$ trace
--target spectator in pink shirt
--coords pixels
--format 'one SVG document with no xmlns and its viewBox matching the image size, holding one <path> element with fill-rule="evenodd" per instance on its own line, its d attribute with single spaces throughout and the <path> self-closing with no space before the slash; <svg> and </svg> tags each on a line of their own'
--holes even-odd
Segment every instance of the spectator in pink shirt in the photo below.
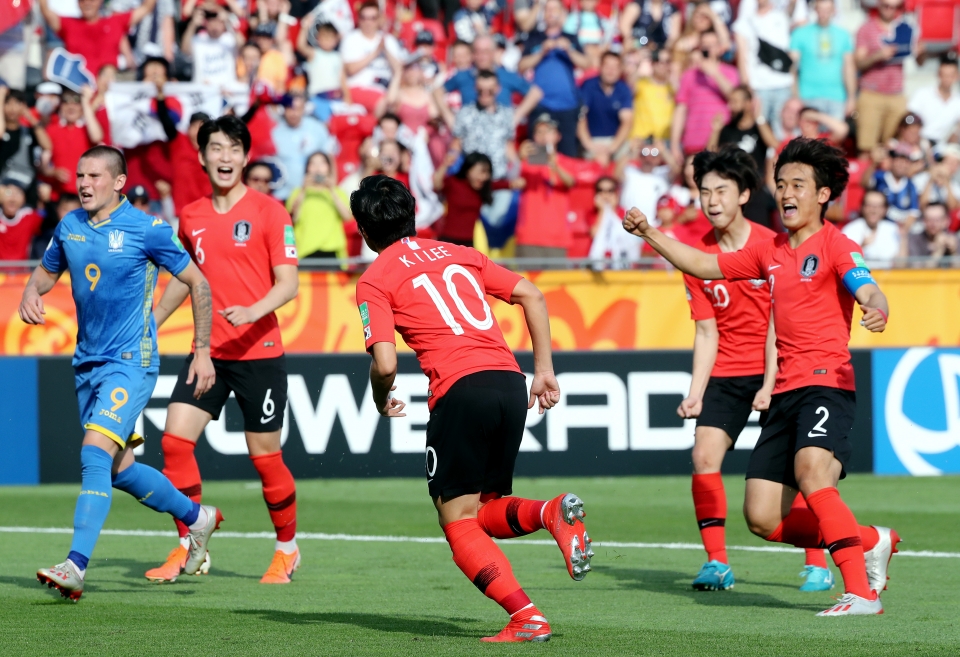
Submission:
<svg viewBox="0 0 960 657">
<path fill-rule="evenodd" d="M 671 147 L 677 160 L 682 161 L 685 153 L 690 154 L 704 150 L 710 138 L 712 121 L 717 114 L 721 114 L 725 123 L 729 121 L 728 96 L 740 82 L 736 68 L 720 61 L 722 54 L 717 34 L 711 30 L 701 34 L 699 51 L 691 53 L 691 65 L 681 76 L 671 130 Z"/>
</svg>

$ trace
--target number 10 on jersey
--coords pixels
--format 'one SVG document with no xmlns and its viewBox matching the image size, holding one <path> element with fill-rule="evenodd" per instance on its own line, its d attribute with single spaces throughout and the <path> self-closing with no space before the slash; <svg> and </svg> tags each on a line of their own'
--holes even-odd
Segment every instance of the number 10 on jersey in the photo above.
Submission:
<svg viewBox="0 0 960 657">
<path fill-rule="evenodd" d="M 480 330 L 489 330 L 493 325 L 493 316 L 480 285 L 469 271 L 460 265 L 454 264 L 446 267 L 442 275 L 448 295 L 452 299 L 460 314 L 467 323 Z M 463 326 L 459 323 L 438 289 L 430 279 L 427 273 L 416 276 L 412 281 L 414 288 L 424 288 L 438 309 L 444 321 L 452 330 L 455 335 L 462 335 L 464 331 Z M 479 319 L 471 314 L 461 297 L 454 278 L 459 275 L 470 284 L 482 304 L 484 317 Z"/>
</svg>

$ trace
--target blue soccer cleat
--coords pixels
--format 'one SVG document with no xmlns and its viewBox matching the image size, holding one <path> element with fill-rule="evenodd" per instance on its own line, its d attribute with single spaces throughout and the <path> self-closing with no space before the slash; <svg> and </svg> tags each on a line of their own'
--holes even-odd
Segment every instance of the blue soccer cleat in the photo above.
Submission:
<svg viewBox="0 0 960 657">
<path fill-rule="evenodd" d="M 729 565 L 715 560 L 705 562 L 691 586 L 696 590 L 725 590 L 734 588 L 735 581 L 732 569 Z"/>
<path fill-rule="evenodd" d="M 808 592 L 823 591 L 827 591 L 833 589 L 835 584 L 835 579 L 832 571 L 828 568 L 823 568 L 815 566 L 807 565 L 799 575 L 801 577 L 805 577 L 806 581 L 799 588 L 800 591 Z"/>
</svg>

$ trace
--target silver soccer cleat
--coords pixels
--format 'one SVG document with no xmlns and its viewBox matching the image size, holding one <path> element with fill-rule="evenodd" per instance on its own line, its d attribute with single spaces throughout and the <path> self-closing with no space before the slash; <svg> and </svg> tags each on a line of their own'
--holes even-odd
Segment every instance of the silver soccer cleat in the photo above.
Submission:
<svg viewBox="0 0 960 657">
<path fill-rule="evenodd" d="M 189 541 L 188 554 L 182 571 L 188 575 L 195 575 L 203 564 L 206 558 L 208 545 L 211 536 L 218 528 L 223 518 L 218 509 L 212 506 L 202 506 L 207 515 L 207 523 L 202 527 L 189 533 L 187 537 Z"/>
</svg>

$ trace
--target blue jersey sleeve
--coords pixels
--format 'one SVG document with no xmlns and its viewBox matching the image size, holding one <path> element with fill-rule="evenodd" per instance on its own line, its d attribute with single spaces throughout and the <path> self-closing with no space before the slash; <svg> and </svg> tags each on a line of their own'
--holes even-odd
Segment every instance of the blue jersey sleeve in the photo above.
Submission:
<svg viewBox="0 0 960 657">
<path fill-rule="evenodd" d="M 61 239 L 61 234 L 63 226 L 62 221 L 55 230 L 50 242 L 46 248 L 40 265 L 46 270 L 52 273 L 60 273 L 66 270 L 68 267 Z"/>
<path fill-rule="evenodd" d="M 166 269 L 175 276 L 182 272 L 189 264 L 191 260 L 189 255 L 169 224 L 161 219 L 154 219 L 152 225 L 147 228 L 144 240 L 144 247 L 148 257 L 156 264 Z"/>
</svg>

